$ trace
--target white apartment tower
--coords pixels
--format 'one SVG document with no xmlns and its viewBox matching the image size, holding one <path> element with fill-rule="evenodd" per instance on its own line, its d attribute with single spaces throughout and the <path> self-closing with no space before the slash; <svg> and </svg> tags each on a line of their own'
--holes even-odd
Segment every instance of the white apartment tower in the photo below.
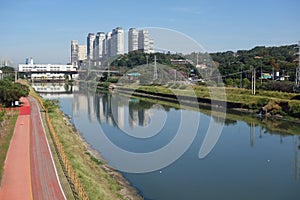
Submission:
<svg viewBox="0 0 300 200">
<path fill-rule="evenodd" d="M 105 38 L 105 33 L 103 32 L 98 32 L 94 41 L 94 46 L 93 59 L 96 63 L 97 66 L 99 66 L 101 62 L 101 60 L 103 57 L 104 48 L 105 44 L 104 46 L 105 40 L 104 42 Z"/>
<path fill-rule="evenodd" d="M 93 59 L 94 51 L 94 43 L 95 37 L 94 33 L 89 33 L 87 37 L 87 58 L 88 60 L 92 60 Z"/>
<path fill-rule="evenodd" d="M 112 52 L 111 43 L 112 36 L 112 32 L 108 32 L 106 35 L 105 46 L 105 54 L 107 58 L 111 57 Z"/>
<path fill-rule="evenodd" d="M 76 40 L 72 40 L 71 43 L 71 63 L 73 66 L 77 66 L 78 64 L 78 41 Z"/>
<path fill-rule="evenodd" d="M 133 51 L 138 50 L 138 38 L 139 34 L 138 30 L 134 28 L 130 28 L 128 34 L 128 52 L 132 52 Z"/>
<path fill-rule="evenodd" d="M 81 61 L 83 61 L 87 59 L 87 46 L 85 45 L 78 45 L 78 59 L 79 63 Z"/>
<path fill-rule="evenodd" d="M 139 31 L 138 40 L 138 49 L 145 53 L 150 53 L 150 43 L 149 34 L 148 30 L 141 30 Z"/>
<path fill-rule="evenodd" d="M 124 30 L 120 27 L 115 28 L 117 29 L 113 29 L 111 37 L 111 56 L 122 55 L 124 54 Z"/>
</svg>

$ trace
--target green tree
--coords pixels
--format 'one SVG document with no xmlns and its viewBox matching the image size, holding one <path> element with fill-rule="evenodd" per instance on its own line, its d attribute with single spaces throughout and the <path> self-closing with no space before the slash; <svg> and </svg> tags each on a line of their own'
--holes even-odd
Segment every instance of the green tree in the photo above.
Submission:
<svg viewBox="0 0 300 200">
<path fill-rule="evenodd" d="M 251 81 L 250 83 L 249 79 L 245 78 L 242 80 L 243 87 L 249 89 L 251 85 Z"/>
<path fill-rule="evenodd" d="M 15 83 L 8 80 L 0 80 L 0 103 L 2 103 L 7 106 L 10 106 L 12 102 L 19 100 L 22 97 L 28 96 L 29 92 L 29 90 L 28 86 L 20 84 L 21 83 Z"/>
</svg>

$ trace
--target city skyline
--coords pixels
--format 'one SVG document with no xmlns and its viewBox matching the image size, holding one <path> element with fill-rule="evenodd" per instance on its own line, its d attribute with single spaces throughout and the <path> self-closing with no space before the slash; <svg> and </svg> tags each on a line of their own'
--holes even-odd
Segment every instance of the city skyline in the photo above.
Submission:
<svg viewBox="0 0 300 200">
<path fill-rule="evenodd" d="M 121 27 L 117 27 L 111 31 L 110 31 L 105 34 L 105 32 L 99 32 L 95 35 L 94 33 L 88 33 L 86 43 L 85 45 L 79 45 L 78 40 L 71 40 L 71 48 L 70 53 L 71 61 L 70 63 L 75 66 L 82 67 L 90 66 L 103 67 L 105 60 L 109 59 L 118 55 L 123 55 L 130 52 L 138 50 L 147 53 L 154 53 L 153 46 L 155 41 L 151 38 L 148 30 L 144 29 L 137 30 L 136 28 L 129 28 L 126 40 L 127 39 L 128 44 L 125 48 L 125 35 L 126 31 Z"/>
<path fill-rule="evenodd" d="M 296 0 L 274 0 L 242 2 L 236 0 L 224 1 L 220 0 L 208 1 L 201 1 L 191 0 L 174 2 L 169 0 L 161 2 L 154 0 L 150 3 L 137 1 L 125 2 L 101 2 L 90 0 L 83 2 L 57 1 L 37 1 L 31 0 L 25 1 L 13 0 L 2 4 L 0 9 L 1 25 L 2 29 L 0 33 L 0 58 L 7 57 L 15 64 L 24 63 L 25 58 L 34 57 L 40 63 L 65 63 L 70 62 L 70 41 L 75 38 L 83 38 L 78 42 L 82 44 L 88 32 L 97 32 L 99 28 L 103 30 L 111 30 L 120 24 L 127 31 L 131 26 L 140 29 L 151 27 L 160 27 L 174 30 L 187 35 L 199 43 L 209 52 L 234 51 L 241 49 L 250 49 L 256 46 L 277 46 L 295 44 L 300 40 L 299 16 L 298 11 L 300 2 Z M 112 16 L 111 10 L 115 10 Z"/>
</svg>

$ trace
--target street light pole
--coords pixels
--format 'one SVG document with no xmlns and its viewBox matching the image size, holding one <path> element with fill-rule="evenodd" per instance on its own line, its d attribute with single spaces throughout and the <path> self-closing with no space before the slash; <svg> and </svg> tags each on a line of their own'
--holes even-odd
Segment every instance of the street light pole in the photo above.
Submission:
<svg viewBox="0 0 300 200">
<path fill-rule="evenodd" d="M 244 87 L 243 86 L 242 81 L 242 75 L 243 71 L 242 73 L 243 68 L 242 67 L 242 63 L 240 63 L 240 72 L 241 70 L 240 75 L 240 88 Z"/>
<path fill-rule="evenodd" d="M 261 64 L 260 68 L 261 67 L 260 71 L 261 73 L 260 72 L 261 85 L 262 87 L 262 60 L 260 64 Z"/>
</svg>

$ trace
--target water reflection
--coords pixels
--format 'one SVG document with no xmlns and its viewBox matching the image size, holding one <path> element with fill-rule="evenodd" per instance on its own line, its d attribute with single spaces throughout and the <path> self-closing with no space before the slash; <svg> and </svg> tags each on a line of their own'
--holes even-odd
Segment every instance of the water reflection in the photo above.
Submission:
<svg viewBox="0 0 300 200">
<path fill-rule="evenodd" d="M 141 127 L 146 127 L 150 125 L 151 119 L 151 110 L 155 105 L 157 110 L 159 106 L 146 101 L 142 101 L 137 98 L 125 98 L 121 96 L 112 94 L 99 94 L 95 95 L 91 94 L 85 94 L 75 93 L 73 101 L 73 115 L 77 116 L 83 111 L 88 111 L 88 117 L 91 122 L 97 119 L 100 124 L 107 124 L 121 128 L 123 128 L 128 125 L 132 128 Z M 159 109 L 162 109 L 168 111 L 170 107 L 164 106 Z M 128 124 L 125 125 L 126 121 Z"/>
<path fill-rule="evenodd" d="M 63 93 L 67 94 L 68 93 L 72 93 L 76 91 L 78 91 L 78 87 L 75 86 L 71 84 L 67 84 L 64 82 L 34 82 L 30 84 L 34 89 L 36 92 L 41 93 L 53 93 L 51 94 L 58 93 L 63 94 Z"/>
</svg>

